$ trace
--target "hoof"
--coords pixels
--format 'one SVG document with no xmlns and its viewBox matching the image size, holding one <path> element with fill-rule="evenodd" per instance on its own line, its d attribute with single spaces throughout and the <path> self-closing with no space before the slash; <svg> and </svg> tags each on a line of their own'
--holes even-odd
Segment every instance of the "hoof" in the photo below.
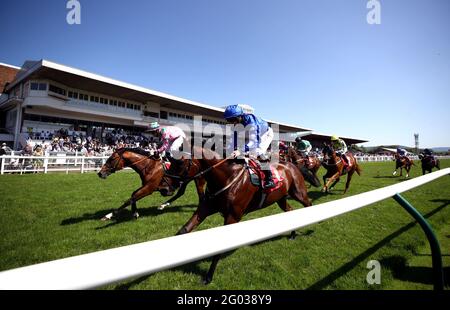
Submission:
<svg viewBox="0 0 450 310">
<path fill-rule="evenodd" d="M 133 217 L 137 220 L 139 217 L 140 216 L 138 212 L 135 212 L 133 215 Z"/>
<path fill-rule="evenodd" d="M 205 285 L 209 285 L 207 284 L 211 283 L 212 280 L 213 279 L 208 276 L 205 276 L 202 281 L 202 283 Z"/>
<path fill-rule="evenodd" d="M 295 240 L 295 239 L 297 235 L 295 231 L 293 231 L 290 236 L 289 239 L 290 240 Z"/>
<path fill-rule="evenodd" d="M 111 220 L 113 218 L 113 214 L 112 212 L 108 214 L 101 219 L 103 221 Z"/>
<path fill-rule="evenodd" d="M 158 210 L 165 210 L 163 209 L 171 204 L 169 203 L 163 203 L 165 204 L 161 204 L 158 208 Z"/>
<path fill-rule="evenodd" d="M 394 171 L 392 174 L 394 177 L 397 173 L 397 171 Z"/>
</svg>

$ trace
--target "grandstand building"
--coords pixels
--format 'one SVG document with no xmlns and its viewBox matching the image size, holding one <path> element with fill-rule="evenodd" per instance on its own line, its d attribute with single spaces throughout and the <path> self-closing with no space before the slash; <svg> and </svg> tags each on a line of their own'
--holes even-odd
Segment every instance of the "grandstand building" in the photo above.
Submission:
<svg viewBox="0 0 450 310">
<path fill-rule="evenodd" d="M 0 63 L 0 142 L 6 142 L 15 149 L 23 147 L 29 136 L 45 137 L 56 130 L 65 129 L 102 139 L 106 133 L 120 128 L 129 133 L 142 133 L 151 122 L 157 121 L 164 125 L 173 125 L 179 123 L 193 124 L 194 116 L 201 115 L 205 123 L 214 123 L 224 127 L 223 113 L 225 109 L 196 102 L 131 84 L 102 76 L 46 60 L 26 61 L 21 68 Z M 312 131 L 311 129 L 269 120 L 269 124 L 278 124 L 281 139 L 288 142 L 293 142 L 298 133 Z M 322 141 L 329 140 L 329 135 L 311 133 L 305 137 L 315 146 L 321 145 Z M 344 137 L 348 145 L 366 142 L 366 140 Z M 243 106 L 248 113 L 253 110 L 250 106 Z"/>
</svg>

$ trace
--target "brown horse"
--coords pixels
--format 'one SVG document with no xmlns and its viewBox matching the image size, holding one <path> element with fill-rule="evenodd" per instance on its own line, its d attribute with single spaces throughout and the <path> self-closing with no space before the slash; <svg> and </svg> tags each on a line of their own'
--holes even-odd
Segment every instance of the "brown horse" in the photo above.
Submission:
<svg viewBox="0 0 450 310">
<path fill-rule="evenodd" d="M 199 206 L 187 223 L 179 230 L 177 234 L 191 233 L 207 216 L 220 212 L 223 216 L 225 225 L 239 222 L 245 214 L 264 208 L 276 202 L 283 211 L 293 211 L 287 200 L 288 195 L 301 203 L 306 207 L 311 206 L 311 202 L 307 195 L 307 191 L 302 174 L 291 162 L 277 163 L 273 165 L 277 172 L 282 178 L 277 187 L 268 192 L 263 192 L 259 186 L 253 185 L 244 160 L 219 159 L 219 155 L 213 151 L 197 148 L 196 154 L 202 154 L 202 158 L 186 159 L 177 169 L 181 171 L 192 161 L 199 165 L 202 170 L 197 176 L 204 176 L 207 184 L 205 199 Z M 205 285 L 211 281 L 216 267 L 221 255 L 215 255 L 204 281 Z M 295 230 L 291 234 L 291 238 L 295 238 Z M 175 168 L 171 171 L 177 172 Z"/>
<path fill-rule="evenodd" d="M 434 158 L 434 156 L 430 155 L 426 155 L 422 153 L 418 156 L 421 160 L 422 172 L 424 176 L 426 173 L 427 172 L 431 173 L 433 168 L 436 167 L 439 171 L 440 169 L 440 162 L 438 158 Z"/>
<path fill-rule="evenodd" d="M 167 202 L 159 207 L 160 210 L 178 198 L 184 193 L 187 183 L 183 182 L 182 178 L 185 177 L 184 173 L 191 174 L 196 173 L 195 167 L 184 172 L 182 176 L 172 176 L 164 174 L 166 170 L 161 159 L 155 156 L 149 157 L 148 152 L 138 148 L 132 149 L 126 148 L 122 148 L 115 151 L 108 159 L 97 174 L 100 178 L 105 179 L 111 174 L 124 168 L 129 167 L 139 174 L 142 186 L 133 192 L 130 199 L 126 200 L 119 208 L 102 218 L 102 220 L 107 220 L 116 216 L 125 208 L 131 204 L 133 216 L 137 219 L 139 216 L 137 209 L 136 202 L 141 199 L 151 194 L 155 191 L 160 191 L 163 195 L 167 195 L 167 191 L 174 189 L 177 185 L 181 185 L 179 190 L 176 195 Z M 203 201 L 205 180 L 199 177 L 196 181 L 197 191 L 199 196 L 199 200 Z"/>
<path fill-rule="evenodd" d="M 305 180 L 309 182 L 312 186 L 316 187 L 320 187 L 320 181 L 317 175 L 317 171 L 318 171 L 321 165 L 321 161 L 315 156 L 309 156 L 306 158 L 298 153 L 294 148 L 290 147 L 289 146 L 285 160 L 294 164 L 301 172 Z"/>
<path fill-rule="evenodd" d="M 414 165 L 413 160 L 412 160 L 405 156 L 400 156 L 399 154 L 395 154 L 394 157 L 395 162 L 396 160 L 396 164 L 395 169 L 392 174 L 394 177 L 397 173 L 397 169 L 400 168 L 400 176 L 402 176 L 402 171 L 404 167 L 406 171 L 406 178 L 410 177 L 409 176 L 409 172 L 411 168 L 412 165 Z"/>
<path fill-rule="evenodd" d="M 348 167 L 344 170 L 344 163 L 342 158 L 338 157 L 332 147 L 327 144 L 323 149 L 322 153 L 324 157 L 322 164 L 327 171 L 327 172 L 323 177 L 324 186 L 322 190 L 324 192 L 329 192 L 329 190 L 333 188 L 340 179 L 340 176 L 345 175 L 345 173 L 348 173 L 345 188 L 343 195 L 347 192 L 353 173 L 356 171 L 359 176 L 361 173 L 361 169 L 358 164 L 356 159 L 351 152 L 346 153 L 348 160 Z M 329 178 L 328 182 L 325 181 Z"/>
</svg>

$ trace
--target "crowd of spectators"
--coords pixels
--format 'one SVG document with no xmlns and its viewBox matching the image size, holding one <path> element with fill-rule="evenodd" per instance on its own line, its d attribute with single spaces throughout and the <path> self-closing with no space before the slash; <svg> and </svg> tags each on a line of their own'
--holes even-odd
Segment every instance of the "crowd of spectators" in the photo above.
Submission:
<svg viewBox="0 0 450 310">
<path fill-rule="evenodd" d="M 153 137 L 148 138 L 141 133 L 127 133 L 122 129 L 114 130 L 104 133 L 101 138 L 88 135 L 75 131 L 69 131 L 66 129 L 62 128 L 52 133 L 48 131 L 37 134 L 35 133 L 29 134 L 26 144 L 19 153 L 23 155 L 37 155 L 35 150 L 39 149 L 43 155 L 53 153 L 70 153 L 85 156 L 103 156 L 112 154 L 117 149 L 125 147 L 133 148 L 140 147 L 148 150 L 155 142 Z"/>
</svg>

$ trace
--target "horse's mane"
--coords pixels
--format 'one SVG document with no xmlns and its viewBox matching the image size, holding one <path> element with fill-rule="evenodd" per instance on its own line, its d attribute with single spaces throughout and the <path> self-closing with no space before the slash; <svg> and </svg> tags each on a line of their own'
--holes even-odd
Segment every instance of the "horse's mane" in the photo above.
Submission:
<svg viewBox="0 0 450 310">
<path fill-rule="evenodd" d="M 126 151 L 134 153 L 145 156 L 150 156 L 150 153 L 141 148 L 121 148 L 116 151 L 122 153 Z"/>
</svg>

